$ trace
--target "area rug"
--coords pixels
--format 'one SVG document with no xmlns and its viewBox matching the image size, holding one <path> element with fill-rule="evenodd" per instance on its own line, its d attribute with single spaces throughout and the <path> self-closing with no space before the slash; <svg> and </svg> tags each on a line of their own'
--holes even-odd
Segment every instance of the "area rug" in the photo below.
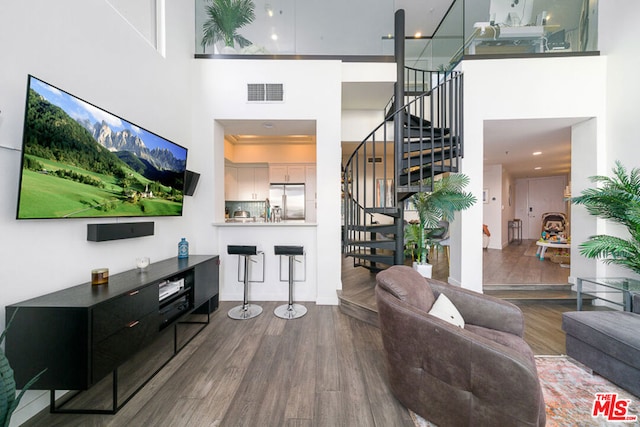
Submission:
<svg viewBox="0 0 640 427">
<path fill-rule="evenodd" d="M 586 367 L 568 356 L 536 356 L 536 364 L 546 405 L 547 427 L 559 427 L 574 426 L 578 427 L 591 426 L 640 426 L 640 421 L 608 421 L 602 413 L 596 417 L 592 416 L 594 401 L 597 393 L 617 393 L 617 400 L 626 399 L 631 401 L 627 407 L 627 416 L 635 416 L 640 420 L 640 398 L 633 395 L 592 372 Z M 437 427 L 416 414 L 409 411 L 416 427 Z"/>
</svg>

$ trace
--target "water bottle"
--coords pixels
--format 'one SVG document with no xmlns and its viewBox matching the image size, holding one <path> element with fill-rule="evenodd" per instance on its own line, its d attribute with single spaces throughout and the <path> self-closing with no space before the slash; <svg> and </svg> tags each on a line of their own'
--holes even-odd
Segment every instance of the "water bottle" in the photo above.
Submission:
<svg viewBox="0 0 640 427">
<path fill-rule="evenodd" d="M 178 257 L 179 259 L 188 258 L 189 254 L 189 244 L 187 240 L 183 237 L 179 243 L 178 246 Z"/>
</svg>

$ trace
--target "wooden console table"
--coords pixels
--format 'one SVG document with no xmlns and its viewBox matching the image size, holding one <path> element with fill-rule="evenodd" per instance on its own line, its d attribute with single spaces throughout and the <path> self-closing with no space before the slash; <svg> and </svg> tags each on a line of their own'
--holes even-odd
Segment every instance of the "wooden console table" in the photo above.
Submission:
<svg viewBox="0 0 640 427">
<path fill-rule="evenodd" d="M 219 279 L 219 257 L 212 255 L 193 255 L 185 259 L 172 258 L 151 264 L 144 270 L 130 270 L 110 276 L 107 285 L 94 286 L 86 283 L 5 307 L 7 322 L 14 316 L 6 337 L 6 354 L 14 370 L 17 388 L 21 388 L 40 371 L 47 369 L 32 388 L 51 391 L 51 412 L 92 413 L 116 413 L 209 322 L 209 314 L 218 307 Z M 146 379 L 134 387 L 128 387 L 128 395 L 122 396 L 118 389 L 118 371 L 130 372 L 125 364 L 145 349 L 152 348 L 152 354 L 134 362 L 139 366 L 156 357 L 154 347 L 161 336 L 173 341 L 164 360 L 154 372 L 146 372 Z M 109 378 L 112 374 L 112 406 L 93 408 L 67 409 L 67 404 L 80 393 Z M 184 288 L 160 301 L 159 286 L 167 281 L 184 281 Z M 177 326 L 186 323 L 200 325 L 188 340 L 180 340 Z M 56 402 L 56 390 L 79 391 L 60 403 Z M 186 316 L 199 317 L 190 321 Z"/>
</svg>

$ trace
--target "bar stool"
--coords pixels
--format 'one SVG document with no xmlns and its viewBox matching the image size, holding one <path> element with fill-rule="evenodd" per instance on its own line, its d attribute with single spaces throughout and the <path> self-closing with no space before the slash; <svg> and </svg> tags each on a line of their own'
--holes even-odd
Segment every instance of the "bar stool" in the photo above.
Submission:
<svg viewBox="0 0 640 427">
<path fill-rule="evenodd" d="M 301 317 L 307 313 L 307 308 L 301 305 L 293 303 L 294 264 L 296 262 L 295 257 L 297 256 L 304 255 L 304 248 L 301 246 L 276 246 L 274 248 L 275 255 L 285 256 L 289 256 L 289 274 L 288 278 L 289 288 L 289 296 L 288 303 L 277 307 L 274 311 L 274 314 L 278 317 L 285 319 L 293 319 Z"/>
<path fill-rule="evenodd" d="M 231 255 L 238 255 L 244 257 L 244 291 L 243 304 L 235 307 L 228 311 L 228 316 L 233 319 L 240 320 L 249 319 L 257 316 L 261 314 L 263 310 L 262 307 L 257 305 L 248 303 L 249 264 L 250 266 L 251 257 L 258 254 L 256 246 L 250 246 L 228 245 L 227 252 Z"/>
</svg>

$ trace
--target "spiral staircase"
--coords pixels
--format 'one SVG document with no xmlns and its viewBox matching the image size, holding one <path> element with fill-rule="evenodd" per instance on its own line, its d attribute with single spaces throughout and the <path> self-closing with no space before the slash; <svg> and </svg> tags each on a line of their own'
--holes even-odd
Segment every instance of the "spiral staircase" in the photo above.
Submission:
<svg viewBox="0 0 640 427">
<path fill-rule="evenodd" d="M 414 193 L 431 191 L 430 183 L 440 174 L 458 172 L 463 154 L 463 75 L 458 71 L 425 71 L 404 66 L 404 16 L 396 16 L 396 30 L 395 57 L 398 70 L 394 95 L 385 108 L 385 120 L 372 131 L 355 149 L 343 166 L 343 255 L 353 258 L 354 265 L 377 271 L 392 265 L 404 264 L 404 211 Z"/>
</svg>

